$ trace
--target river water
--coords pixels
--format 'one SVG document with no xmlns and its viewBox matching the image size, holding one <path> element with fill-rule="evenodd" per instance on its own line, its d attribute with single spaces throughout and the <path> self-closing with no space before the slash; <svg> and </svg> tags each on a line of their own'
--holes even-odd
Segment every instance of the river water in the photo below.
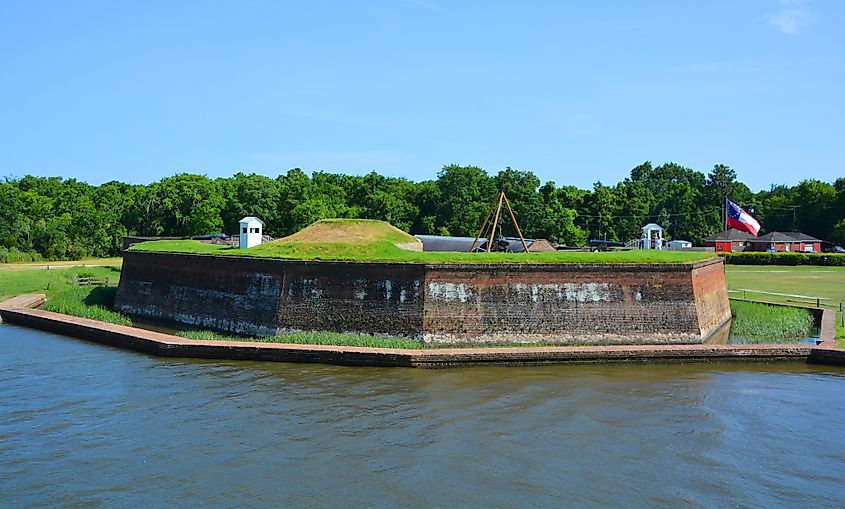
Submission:
<svg viewBox="0 0 845 509">
<path fill-rule="evenodd" d="M 757 365 L 596 365 L 438 370 L 388 369 L 157 358 L 9 325 L 0 325 L 0 507 L 575 507 L 845 507 L 845 369 L 789 364 Z"/>
</svg>

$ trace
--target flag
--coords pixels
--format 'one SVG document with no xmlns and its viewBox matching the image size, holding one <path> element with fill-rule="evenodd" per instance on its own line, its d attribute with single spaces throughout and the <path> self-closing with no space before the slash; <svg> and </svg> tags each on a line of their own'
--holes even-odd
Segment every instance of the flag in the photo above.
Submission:
<svg viewBox="0 0 845 509">
<path fill-rule="evenodd" d="M 733 228 L 750 233 L 756 237 L 761 227 L 759 223 L 756 219 L 743 209 L 730 200 L 726 198 L 726 218 L 727 226 Z"/>
</svg>

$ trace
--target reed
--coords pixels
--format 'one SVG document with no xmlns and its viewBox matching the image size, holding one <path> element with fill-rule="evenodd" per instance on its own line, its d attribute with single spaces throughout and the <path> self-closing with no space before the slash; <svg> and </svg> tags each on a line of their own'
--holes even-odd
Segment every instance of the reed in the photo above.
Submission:
<svg viewBox="0 0 845 509">
<path fill-rule="evenodd" d="M 40 308 L 49 311 L 121 325 L 131 326 L 132 322 L 128 317 L 112 310 L 116 291 L 116 287 L 76 287 L 72 288 L 65 288 L 51 293 L 47 301 Z"/>
<path fill-rule="evenodd" d="M 732 300 L 730 303 L 733 319 L 731 326 L 731 334 L 732 338 L 748 343 L 796 343 L 801 339 L 808 337 L 811 333 L 814 322 L 812 314 L 806 309 Z"/>
<path fill-rule="evenodd" d="M 272 343 L 345 346 L 405 349 L 418 349 L 424 347 L 422 343 L 410 339 L 349 333 L 327 332 L 301 332 L 281 334 L 276 336 L 259 338 L 230 336 L 207 330 L 178 331 L 177 335 L 188 339 L 201 340 L 236 341 Z"/>
</svg>

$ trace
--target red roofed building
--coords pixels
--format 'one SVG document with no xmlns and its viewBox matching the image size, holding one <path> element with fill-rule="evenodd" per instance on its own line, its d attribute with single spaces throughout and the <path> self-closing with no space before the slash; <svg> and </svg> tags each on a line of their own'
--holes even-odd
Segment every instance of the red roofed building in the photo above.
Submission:
<svg viewBox="0 0 845 509">
<path fill-rule="evenodd" d="M 751 250 L 751 240 L 756 238 L 749 233 L 731 228 L 708 237 L 704 239 L 705 246 L 714 248 L 715 252 L 719 253 L 726 252 L 737 252 Z"/>
<path fill-rule="evenodd" d="M 799 232 L 772 232 L 765 235 L 755 238 L 751 242 L 755 251 L 797 252 L 821 252 L 821 240 Z"/>
</svg>

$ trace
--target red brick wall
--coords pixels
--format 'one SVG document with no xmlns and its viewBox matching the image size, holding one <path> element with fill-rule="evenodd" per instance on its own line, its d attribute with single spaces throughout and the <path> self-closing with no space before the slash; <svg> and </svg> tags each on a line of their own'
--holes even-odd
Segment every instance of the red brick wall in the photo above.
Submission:
<svg viewBox="0 0 845 509">
<path fill-rule="evenodd" d="M 260 335 L 276 334 L 275 320 L 280 292 L 284 277 L 283 265 L 269 264 L 262 260 L 246 258 L 205 256 L 125 251 L 121 278 L 114 306 L 120 311 L 144 319 L 167 322 L 237 334 Z"/>
<path fill-rule="evenodd" d="M 393 335 L 418 336 L 422 328 L 422 283 L 424 276 L 424 266 L 412 264 L 387 264 L 312 262 L 283 262 L 285 267 L 285 278 L 281 289 L 276 324 L 280 330 L 315 330 L 352 331 Z"/>
<path fill-rule="evenodd" d="M 707 336 L 724 323 L 726 318 L 731 316 L 727 292 L 724 267 L 723 263 L 698 266 L 692 272 L 692 282 L 700 334 Z"/>
<path fill-rule="evenodd" d="M 424 337 L 430 342 L 488 342 L 639 343 L 698 342 L 730 316 L 724 284 L 723 264 L 719 260 L 696 267 L 685 265 L 548 265 L 538 266 L 516 265 L 487 267 L 457 266 L 430 266 L 426 273 L 426 290 L 424 310 Z M 707 303 L 699 306 L 695 299 L 696 293 Z"/>
<path fill-rule="evenodd" d="M 116 300 L 116 308 L 133 316 L 246 335 L 271 335 L 284 330 L 334 330 L 410 336 L 433 342 L 546 342 L 602 344 L 611 343 L 696 343 L 729 317 L 721 259 L 692 265 L 440 265 L 285 261 L 251 258 L 132 252 L 125 252 L 123 272 Z"/>
<path fill-rule="evenodd" d="M 401 335 L 417 335 L 421 329 L 422 313 L 421 285 L 424 269 L 422 265 L 287 261 L 243 257 L 190 255 L 126 251 L 116 305 L 117 310 L 139 317 L 238 334 L 262 336 L 273 335 L 282 330 L 339 330 Z"/>
</svg>

